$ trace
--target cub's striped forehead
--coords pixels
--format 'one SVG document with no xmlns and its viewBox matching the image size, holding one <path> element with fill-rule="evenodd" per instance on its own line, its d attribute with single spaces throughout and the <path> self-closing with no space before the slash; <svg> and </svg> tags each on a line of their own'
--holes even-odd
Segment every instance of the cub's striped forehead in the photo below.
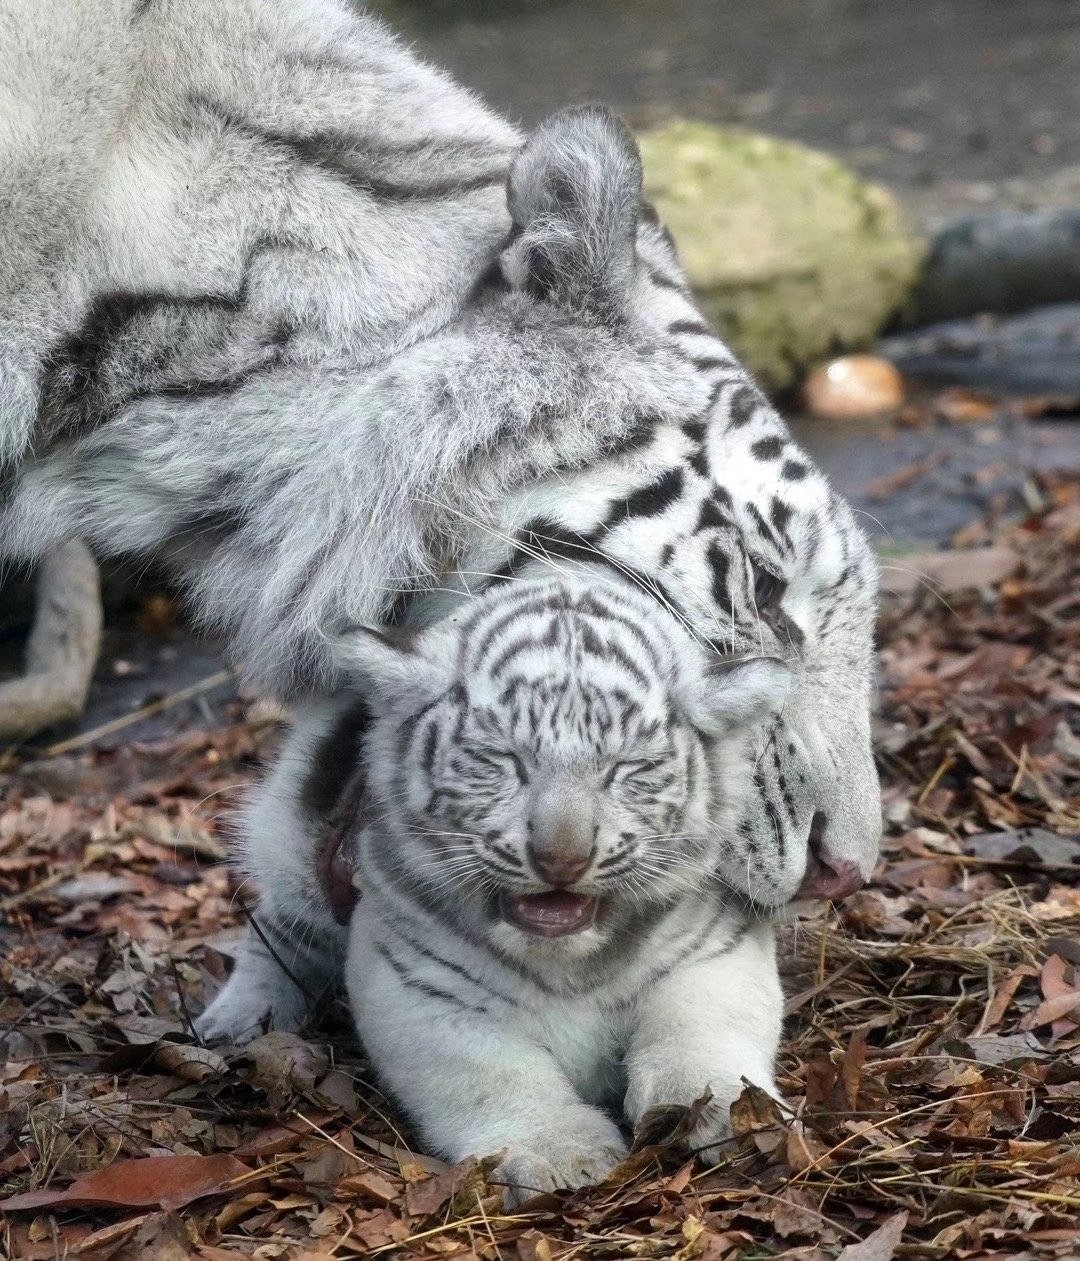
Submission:
<svg viewBox="0 0 1080 1261">
<path fill-rule="evenodd" d="M 646 694 L 658 690 L 670 677 L 675 657 L 674 629 L 665 625 L 654 602 L 611 586 L 577 587 L 554 581 L 499 585 L 489 591 L 461 627 L 458 677 L 486 682 L 495 700 L 503 700 L 520 687 L 586 681 L 627 692 Z"/>
</svg>

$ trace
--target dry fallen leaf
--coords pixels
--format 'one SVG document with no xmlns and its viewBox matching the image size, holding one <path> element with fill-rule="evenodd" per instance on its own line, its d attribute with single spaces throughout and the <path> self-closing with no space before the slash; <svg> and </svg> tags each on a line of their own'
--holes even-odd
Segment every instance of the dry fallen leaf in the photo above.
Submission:
<svg viewBox="0 0 1080 1261">
<path fill-rule="evenodd" d="M 11 1212 L 43 1207 L 72 1206 L 136 1207 L 155 1205 L 165 1208 L 179 1208 L 197 1199 L 219 1193 L 238 1178 L 251 1173 L 251 1169 L 229 1154 L 216 1154 L 208 1156 L 166 1156 L 118 1162 L 78 1178 L 69 1187 L 61 1189 L 46 1188 L 10 1197 L 0 1202 L 0 1211 Z"/>
<path fill-rule="evenodd" d="M 881 620 L 881 713 L 876 725 L 886 821 L 882 861 L 866 890 L 838 906 L 802 907 L 783 951 L 790 1011 L 779 1061 L 781 1087 L 795 1120 L 750 1094 L 734 1110 L 743 1137 L 722 1146 L 714 1170 L 689 1161 L 684 1142 L 692 1111 L 663 1108 L 649 1120 L 648 1142 L 598 1187 L 536 1198 L 521 1215 L 501 1212 L 497 1188 L 421 1152 L 333 1006 L 310 1038 L 274 1036 L 249 1048 L 198 1048 L 184 1030 L 225 978 L 243 922 L 236 900 L 248 894 L 212 856 L 222 850 L 217 819 L 277 736 L 251 703 L 211 720 L 193 710 L 178 734 L 31 759 L 32 778 L 0 772 L 0 901 L 6 908 L 0 970 L 0 1178 L 6 1192 L 73 1183 L 137 1160 L 231 1158 L 258 1173 L 218 1183 L 178 1212 L 147 1203 L 53 1204 L 5 1212 L 0 1247 L 24 1261 L 83 1255 L 90 1261 L 220 1261 L 240 1255 L 267 1261 L 361 1256 L 377 1248 L 402 1261 L 490 1258 L 591 1261 L 732 1261 L 766 1255 L 805 1261 L 914 1256 L 1071 1261 L 1077 1249 L 1065 1216 L 1080 1177 L 1080 1028 L 1071 996 L 1080 986 L 1080 775 L 1073 733 L 1080 688 L 1075 632 L 1080 602 L 1080 480 L 1040 479 L 1022 521 L 999 503 L 990 522 L 971 522 L 952 546 L 953 566 L 1003 548 L 1015 573 L 937 598 L 920 587 L 885 600 Z M 897 1244 L 895 1214 L 911 1211 Z M 172 844 L 188 828 L 190 848 Z"/>
<path fill-rule="evenodd" d="M 428 1217 L 441 1212 L 452 1212 L 454 1204 L 459 1204 L 467 1212 L 475 1211 L 477 1199 L 488 1195 L 487 1178 L 494 1161 L 484 1162 L 471 1158 L 425 1180 L 408 1183 L 405 1188 L 405 1205 L 411 1216 Z"/>
<path fill-rule="evenodd" d="M 336 1197 L 349 1199 L 357 1198 L 364 1202 L 370 1202 L 384 1205 L 393 1203 L 401 1193 L 401 1187 L 392 1182 L 375 1169 L 366 1169 L 358 1173 L 347 1176 L 338 1183 L 336 1190 Z"/>
<path fill-rule="evenodd" d="M 861 1242 L 844 1246 L 836 1261 L 892 1261 L 901 1242 L 909 1215 L 907 1211 L 902 1211 L 893 1215 Z"/>
</svg>

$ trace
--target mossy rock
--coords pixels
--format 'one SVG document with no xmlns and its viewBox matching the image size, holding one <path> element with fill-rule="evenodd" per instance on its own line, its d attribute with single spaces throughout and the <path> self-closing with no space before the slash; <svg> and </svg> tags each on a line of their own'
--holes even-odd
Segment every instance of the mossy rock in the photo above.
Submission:
<svg viewBox="0 0 1080 1261">
<path fill-rule="evenodd" d="M 894 201 L 882 190 L 859 180 L 835 159 L 794 143 L 699 122 L 679 120 L 640 135 L 646 193 L 675 237 L 688 277 L 706 312 L 761 383 L 775 389 L 790 386 L 806 366 L 834 352 L 867 346 L 905 299 L 918 272 L 924 248 L 905 229 Z"/>
</svg>

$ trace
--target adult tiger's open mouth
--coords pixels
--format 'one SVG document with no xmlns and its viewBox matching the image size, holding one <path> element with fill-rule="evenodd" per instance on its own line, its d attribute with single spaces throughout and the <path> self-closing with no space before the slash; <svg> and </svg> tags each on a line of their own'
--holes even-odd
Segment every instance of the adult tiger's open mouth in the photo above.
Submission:
<svg viewBox="0 0 1080 1261">
<path fill-rule="evenodd" d="M 594 923 L 598 907 L 597 898 L 560 890 L 555 890 L 544 893 L 527 895 L 502 894 L 500 908 L 503 919 L 529 934 L 545 937 L 562 937 L 582 932 Z"/>
</svg>

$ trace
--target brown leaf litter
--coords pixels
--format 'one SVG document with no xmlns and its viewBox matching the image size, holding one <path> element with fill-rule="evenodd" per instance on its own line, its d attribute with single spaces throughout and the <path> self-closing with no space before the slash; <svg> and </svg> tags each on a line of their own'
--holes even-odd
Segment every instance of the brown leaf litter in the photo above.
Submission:
<svg viewBox="0 0 1080 1261">
<path fill-rule="evenodd" d="M 881 621 L 882 703 L 877 728 L 888 830 L 874 882 L 839 908 L 811 908 L 790 926 L 789 1023 L 779 1073 L 793 1116 L 751 1088 L 733 1109 L 735 1136 L 716 1169 L 701 1170 L 683 1146 L 684 1117 L 655 1116 L 633 1155 L 599 1188 L 542 1197 L 507 1216 L 485 1160 L 451 1167 L 413 1151 L 409 1131 L 369 1078 L 338 1004 L 306 1036 L 272 1034 L 245 1048 L 200 1048 L 189 1022 L 221 982 L 242 923 L 236 903 L 251 894 L 230 884 L 219 822 L 276 737 L 273 726 L 237 708 L 229 725 L 152 743 L 113 742 L 7 761 L 0 824 L 0 1182 L 0 1256 L 107 1261 L 217 1261 L 236 1256 L 315 1260 L 384 1257 L 576 1261 L 580 1258 L 829 1259 L 1075 1257 L 1080 1214 L 1080 747 L 1075 731 L 1080 684 L 1080 488 L 1060 480 L 1042 484 L 1046 509 L 1024 521 L 971 528 L 917 580 L 890 597 Z"/>
</svg>

